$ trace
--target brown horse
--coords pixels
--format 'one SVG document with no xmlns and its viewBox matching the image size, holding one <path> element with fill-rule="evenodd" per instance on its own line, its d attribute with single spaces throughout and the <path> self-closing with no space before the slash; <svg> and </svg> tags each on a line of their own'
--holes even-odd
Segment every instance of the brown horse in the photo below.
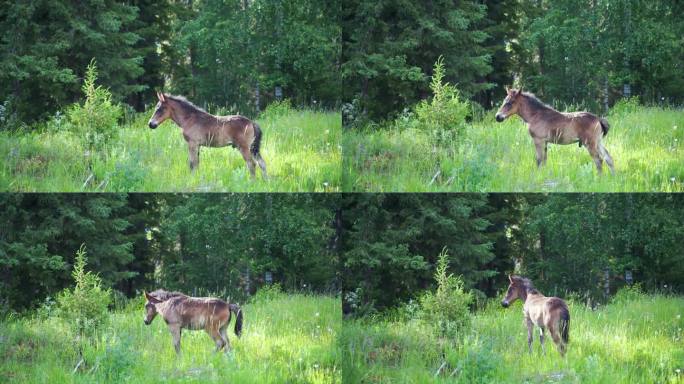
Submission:
<svg viewBox="0 0 684 384">
<path fill-rule="evenodd" d="M 196 330 L 205 330 L 216 343 L 216 352 L 227 346 L 227 350 L 231 348 L 226 333 L 226 329 L 231 319 L 231 312 L 236 315 L 234 331 L 237 336 L 241 335 L 243 319 L 242 311 L 237 304 L 229 304 L 222 300 L 215 298 L 202 298 L 190 297 L 178 292 L 168 292 L 160 289 L 151 293 L 145 292 L 146 302 L 144 323 L 149 326 L 158 312 L 163 317 L 173 337 L 173 342 L 176 353 L 180 353 L 181 329 Z"/>
<path fill-rule="evenodd" d="M 170 118 L 181 128 L 189 150 L 189 163 L 191 171 L 195 170 L 199 164 L 199 151 L 201 146 L 212 147 L 223 147 L 229 145 L 238 148 L 246 163 L 252 178 L 255 178 L 255 166 L 258 165 L 261 169 L 263 177 L 267 178 L 265 163 L 260 153 L 260 148 L 262 133 L 259 125 L 245 117 L 239 115 L 219 116 L 211 115 L 182 97 L 169 95 L 157 92 L 158 101 L 154 113 L 149 121 L 149 128 L 154 129 L 166 120 Z"/>
<path fill-rule="evenodd" d="M 536 160 L 538 168 L 547 162 L 547 143 L 560 144 L 569 144 L 578 142 L 580 146 L 584 145 L 594 160 L 599 174 L 602 172 L 602 163 L 605 159 L 612 175 L 614 171 L 613 160 L 602 143 L 602 137 L 608 133 L 609 125 L 606 120 L 588 112 L 573 112 L 567 113 L 559 112 L 538 100 L 533 94 L 523 93 L 522 89 L 516 90 L 507 88 L 507 95 L 496 115 L 497 122 L 501 122 L 510 116 L 517 114 L 527 123 L 529 133 L 533 140 L 536 148 Z"/>
<path fill-rule="evenodd" d="M 570 319 L 569 310 L 566 304 L 562 299 L 554 297 L 546 297 L 536 290 L 529 279 L 517 276 L 513 276 L 509 275 L 510 284 L 508 288 L 506 296 L 501 303 L 503 307 L 507 307 L 516 300 L 519 299 L 523 302 L 523 311 L 528 333 L 528 349 L 532 354 L 533 331 L 535 323 L 540 329 L 540 341 L 543 353 L 545 354 L 544 343 L 544 330 L 548 329 L 561 355 L 564 356 L 569 340 L 569 323 Z"/>
</svg>

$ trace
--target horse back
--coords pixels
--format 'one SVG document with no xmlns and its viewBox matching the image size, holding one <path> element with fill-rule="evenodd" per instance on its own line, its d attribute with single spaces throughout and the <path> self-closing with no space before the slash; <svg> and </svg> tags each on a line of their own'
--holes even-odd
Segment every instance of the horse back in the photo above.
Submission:
<svg viewBox="0 0 684 384">
<path fill-rule="evenodd" d="M 253 122 L 249 119 L 240 115 L 230 115 L 226 116 L 217 116 L 212 125 L 207 128 L 207 146 L 220 147 L 228 145 L 233 145 L 239 147 L 245 146 L 249 147 L 255 136 L 255 130 Z"/>
<path fill-rule="evenodd" d="M 170 307 L 175 311 L 175 317 L 179 320 L 183 328 L 192 329 L 200 329 L 219 328 L 230 320 L 229 304 L 224 301 L 216 298 L 198 298 L 185 296 L 174 298 L 174 302 L 170 303 Z"/>
</svg>

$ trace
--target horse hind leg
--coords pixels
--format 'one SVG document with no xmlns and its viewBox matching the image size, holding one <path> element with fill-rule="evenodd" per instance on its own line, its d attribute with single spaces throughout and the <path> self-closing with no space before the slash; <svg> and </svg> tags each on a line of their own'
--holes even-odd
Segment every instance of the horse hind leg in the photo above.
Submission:
<svg viewBox="0 0 684 384">
<path fill-rule="evenodd" d="M 249 149 L 249 148 L 244 147 L 240 146 L 240 151 L 247 166 L 250 173 L 250 176 L 253 180 L 255 177 L 255 162 Z"/>
<path fill-rule="evenodd" d="M 227 337 L 226 330 L 228 323 L 226 323 L 220 328 L 219 329 L 219 333 L 224 343 L 225 348 L 224 351 L 227 352 L 232 349 L 231 348 L 229 338 Z"/>
<path fill-rule="evenodd" d="M 600 151 L 599 150 L 598 145 L 588 145 L 586 146 L 595 164 L 599 175 L 602 174 L 602 162 L 603 162 Z"/>
<path fill-rule="evenodd" d="M 561 356 L 564 356 L 566 351 L 566 347 L 560 335 L 558 326 L 553 326 L 548 328 L 553 340 L 556 345 Z"/>
<path fill-rule="evenodd" d="M 612 176 L 613 174 L 614 176 L 614 166 L 612 158 L 602 143 L 599 146 L 599 150 L 601 155 L 608 166 Z"/>
<path fill-rule="evenodd" d="M 259 153 L 257 153 L 252 156 L 256 160 L 257 164 L 260 168 L 264 179 L 268 179 L 268 177 L 266 169 L 266 165 L 264 160 Z"/>
<path fill-rule="evenodd" d="M 526 323 L 528 334 L 528 350 L 530 354 L 532 354 L 532 350 L 533 336 L 534 325 L 532 321 L 530 319 L 526 319 Z"/>
<path fill-rule="evenodd" d="M 220 333 L 218 329 L 208 329 L 207 331 L 211 337 L 214 341 L 216 346 L 215 352 L 219 352 L 225 345 L 226 344 Z"/>
</svg>

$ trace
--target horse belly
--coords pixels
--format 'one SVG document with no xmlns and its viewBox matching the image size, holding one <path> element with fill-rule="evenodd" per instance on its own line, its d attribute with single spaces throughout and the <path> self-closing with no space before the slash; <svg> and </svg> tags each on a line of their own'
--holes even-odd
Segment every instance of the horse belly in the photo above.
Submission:
<svg viewBox="0 0 684 384">
<path fill-rule="evenodd" d="M 575 143 L 579 140 L 578 136 L 574 128 L 570 126 L 564 126 L 551 131 L 551 136 L 549 139 L 549 141 L 555 144 L 564 145 Z"/>
<path fill-rule="evenodd" d="M 233 138 L 230 134 L 226 129 L 222 129 L 215 132 L 208 134 L 205 141 L 206 143 L 205 145 L 209 147 L 216 147 L 235 146 Z"/>
<path fill-rule="evenodd" d="M 544 314 L 542 310 L 536 309 L 529 309 L 525 311 L 525 313 L 526 317 L 530 320 L 537 326 L 541 328 L 545 328 L 544 318 Z"/>
</svg>

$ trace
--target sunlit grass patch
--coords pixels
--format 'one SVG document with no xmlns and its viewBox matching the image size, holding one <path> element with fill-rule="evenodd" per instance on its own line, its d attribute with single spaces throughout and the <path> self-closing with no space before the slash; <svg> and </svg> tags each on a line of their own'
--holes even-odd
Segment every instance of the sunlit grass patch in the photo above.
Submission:
<svg viewBox="0 0 684 384">
<path fill-rule="evenodd" d="M 4 357 L 0 369 L 0 382 L 32 383 L 43 382 L 57 383 L 128 382 L 151 383 L 174 382 L 196 382 L 223 383 L 227 382 L 262 383 L 302 382 L 313 383 L 340 383 L 341 375 L 336 349 L 336 339 L 341 323 L 340 299 L 326 296 L 283 294 L 268 300 L 243 306 L 245 319 L 242 337 L 238 339 L 233 332 L 234 319 L 229 326 L 228 336 L 233 350 L 228 353 L 214 353 L 214 343 L 204 331 L 183 331 L 181 344 L 182 354 L 177 358 L 166 323 L 159 317 L 149 326 L 143 325 L 143 307 L 112 313 L 108 326 L 84 350 L 85 364 L 75 373 L 71 373 L 78 360 L 68 328 L 58 318 L 14 320 L 0 324 L 0 356 Z"/>
<path fill-rule="evenodd" d="M 612 127 L 603 142 L 615 161 L 616 174 L 612 177 L 604 165 L 604 176 L 599 176 L 586 149 L 577 145 L 549 145 L 547 165 L 537 170 L 535 159 L 535 148 L 524 124 L 517 116 L 498 124 L 491 116 L 469 125 L 460 139 L 434 144 L 427 132 L 415 129 L 383 129 L 345 132 L 345 181 L 345 189 L 357 191 L 417 191 L 522 192 L 529 191 L 568 192 L 598 191 L 602 192 L 653 191 L 684 192 L 684 131 L 684 110 L 649 107 L 638 107 L 634 110 L 617 111 L 607 117 Z"/>
<path fill-rule="evenodd" d="M 570 342 L 566 359 L 559 355 L 550 337 L 546 341 L 546 355 L 542 354 L 536 329 L 533 354 L 527 353 L 527 331 L 523 325 L 520 303 L 504 310 L 495 301 L 486 309 L 475 314 L 472 329 L 457 339 L 444 340 L 433 336 L 429 326 L 418 320 L 399 321 L 383 318 L 345 321 L 340 334 L 343 373 L 349 382 L 388 383 L 469 383 L 477 382 L 518 383 L 605 383 L 609 382 L 650 383 L 676 383 L 684 381 L 684 331 L 684 298 L 656 295 L 642 295 L 622 302 L 609 304 L 594 311 L 583 305 L 570 301 Z"/>
<path fill-rule="evenodd" d="M 67 131 L 36 133 L 0 133 L 0 155 L 5 159 L 0 170 L 0 190 L 15 191 L 75 192 L 80 191 L 157 191 L 164 192 L 187 191 L 290 191 L 333 192 L 341 190 L 341 119 L 339 113 L 304 110 L 290 110 L 285 114 L 268 118 L 263 121 L 257 120 L 264 132 L 261 152 L 266 162 L 270 180 L 264 180 L 258 170 L 256 180 L 250 180 L 246 165 L 239 152 L 232 148 L 202 148 L 200 154 L 200 166 L 194 174 L 189 171 L 188 150 L 180 128 L 168 121 L 153 131 L 147 127 L 148 114 L 138 114 L 130 124 L 120 127 L 117 139 L 103 145 L 99 153 L 88 153 L 78 137 Z"/>
</svg>

